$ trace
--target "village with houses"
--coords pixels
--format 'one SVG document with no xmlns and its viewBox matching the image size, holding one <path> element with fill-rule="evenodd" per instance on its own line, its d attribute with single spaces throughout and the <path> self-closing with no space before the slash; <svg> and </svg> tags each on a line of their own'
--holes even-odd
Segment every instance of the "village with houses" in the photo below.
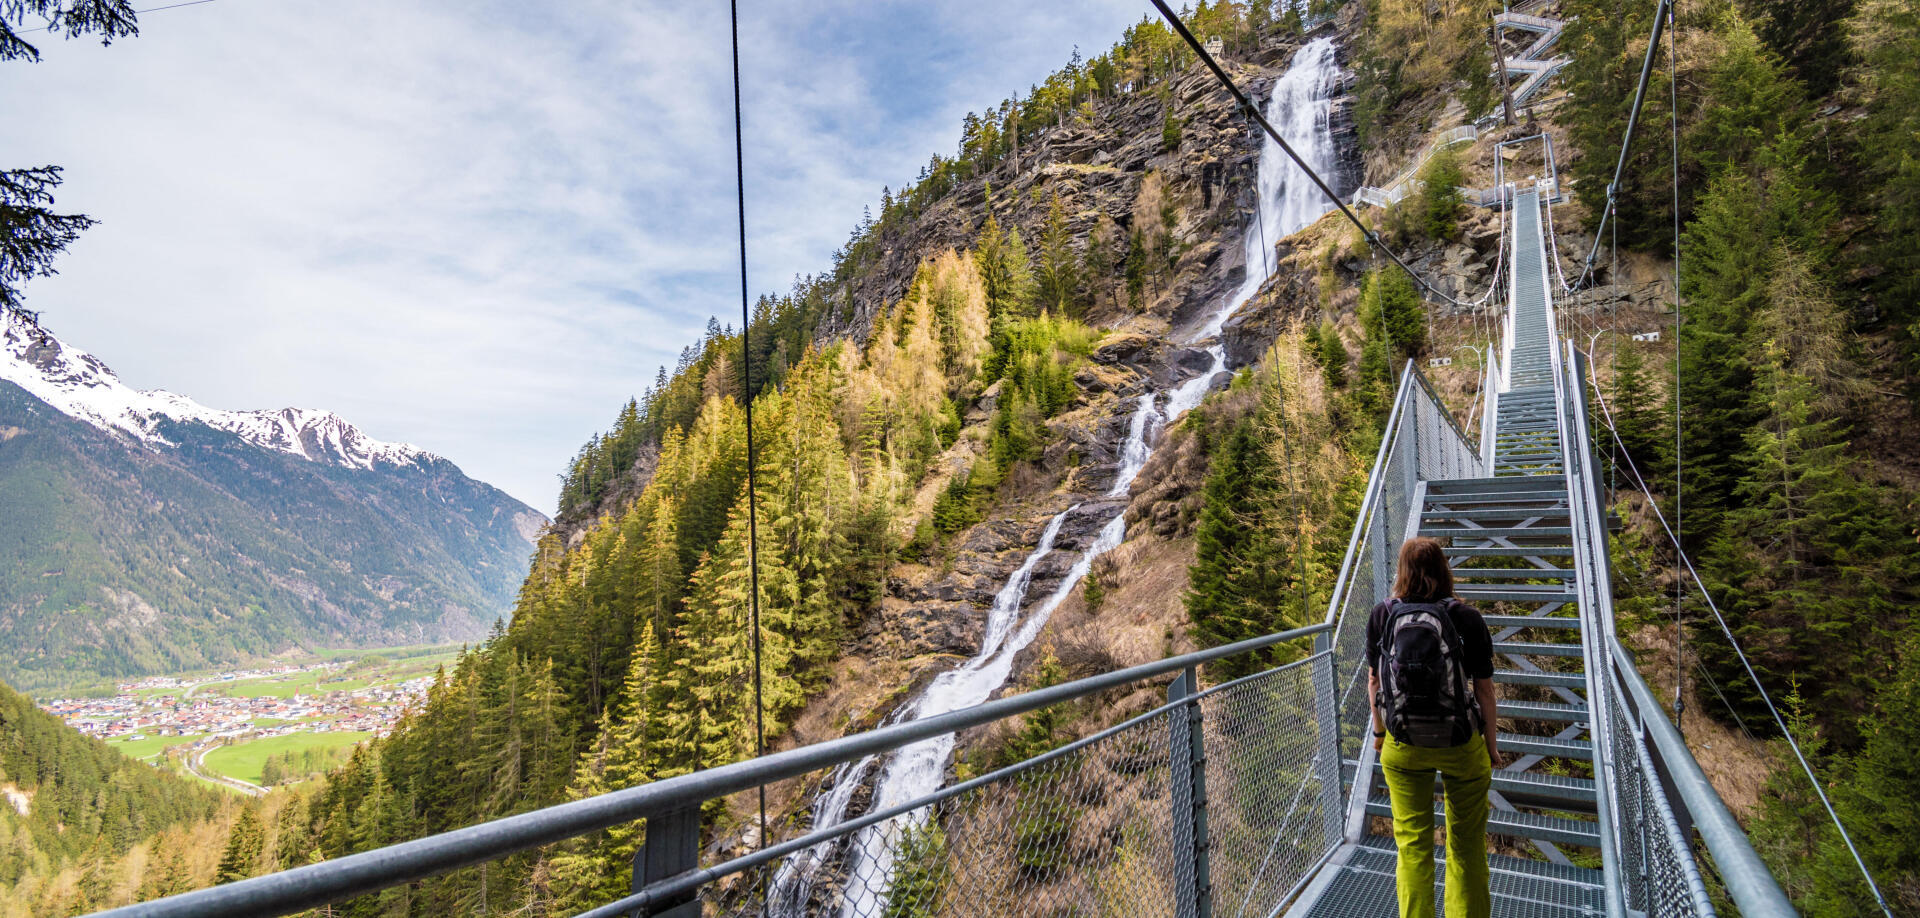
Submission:
<svg viewBox="0 0 1920 918">
<path fill-rule="evenodd" d="M 112 696 L 45 699 L 39 705 L 81 732 L 103 740 L 135 758 L 163 767 L 176 767 L 211 782 L 250 794 L 261 793 L 262 758 L 310 749 L 337 749 L 389 733 L 416 700 L 423 698 L 434 681 L 431 659 L 379 665 L 338 660 L 276 664 L 204 674 L 150 677 L 118 684 Z"/>
</svg>

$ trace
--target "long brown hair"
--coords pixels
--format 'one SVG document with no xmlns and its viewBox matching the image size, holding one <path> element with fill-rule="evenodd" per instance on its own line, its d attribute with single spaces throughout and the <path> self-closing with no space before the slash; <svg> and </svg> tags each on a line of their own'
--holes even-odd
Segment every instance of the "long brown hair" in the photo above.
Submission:
<svg viewBox="0 0 1920 918">
<path fill-rule="evenodd" d="M 1408 538 L 1399 549 L 1398 570 L 1392 596 L 1412 602 L 1429 602 L 1454 596 L 1454 581 L 1443 548 L 1436 539 L 1422 537 Z"/>
</svg>

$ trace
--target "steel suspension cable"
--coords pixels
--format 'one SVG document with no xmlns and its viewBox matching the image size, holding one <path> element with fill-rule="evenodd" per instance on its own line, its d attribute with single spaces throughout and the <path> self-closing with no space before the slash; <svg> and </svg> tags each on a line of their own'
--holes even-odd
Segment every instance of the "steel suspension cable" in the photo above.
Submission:
<svg viewBox="0 0 1920 918">
<path fill-rule="evenodd" d="M 1692 663 L 1692 668 L 1713 691 L 1722 702 L 1727 712 L 1735 721 L 1742 735 L 1751 742 L 1759 742 L 1744 717 L 1725 695 L 1716 679 L 1696 659 Z M 1636 575 L 1644 580 L 1651 578 L 1651 572 L 1646 564 L 1631 552 L 1627 552 L 1624 557 L 1631 564 Z M 1616 458 L 1607 463 L 1611 468 L 1617 470 L 1620 461 Z M 1617 484 L 1609 486 L 1608 493 L 1617 490 Z M 1615 451 L 1609 449 L 1608 456 L 1614 455 Z M 1587 355 L 1592 361 L 1592 353 Z"/>
<path fill-rule="evenodd" d="M 1679 144 L 1677 93 L 1678 72 L 1674 0 L 1663 0 L 1668 19 L 1667 35 L 1669 47 L 1673 254 L 1674 258 L 1674 306 L 1675 490 L 1675 514 L 1676 546 L 1684 535 L 1681 363 L 1682 310 L 1681 303 L 1681 230 Z M 1683 619 L 1684 590 L 1677 577 L 1674 611 L 1675 629 L 1675 727 L 1684 738 L 1685 629 Z"/>
<path fill-rule="evenodd" d="M 1602 226 L 1596 228 L 1594 244 L 1585 260 L 1585 267 L 1576 285 L 1583 285 L 1591 274 L 1600 245 L 1600 236 L 1608 220 L 1613 217 L 1615 209 L 1612 205 L 1617 198 L 1627 159 L 1643 105 L 1656 51 L 1668 20 L 1666 15 L 1673 0 L 1659 0 L 1652 31 L 1629 115 L 1629 119 L 1621 144 L 1613 176 L 1606 190 L 1609 206 L 1603 211 Z"/>
<path fill-rule="evenodd" d="M 1381 240 L 1376 232 L 1368 227 L 1281 135 L 1254 106 L 1250 99 L 1225 71 L 1164 0 L 1150 0 L 1163 17 L 1234 98 L 1243 111 L 1248 112 L 1264 131 L 1309 178 L 1344 217 L 1362 232 L 1370 247 L 1387 256 L 1426 292 L 1452 305 L 1461 306 L 1465 304 L 1442 292 L 1413 269 Z"/>
<path fill-rule="evenodd" d="M 1881 910 L 1889 918 L 1894 917 L 1877 883 L 1854 843 L 1851 834 L 1841 820 L 1795 738 L 1697 571 L 1681 544 L 1677 535 L 1654 499 L 1649 487 L 1621 438 L 1604 393 L 1594 386 L 1594 392 L 1606 425 L 1633 478 L 1675 550 L 1678 559 L 1706 604 L 1784 739 L 1849 851 Z"/>
<path fill-rule="evenodd" d="M 1594 257 L 1599 254 L 1599 233 L 1607 228 L 1607 221 L 1615 218 L 1615 203 L 1620 193 L 1620 177 L 1626 174 L 1626 153 L 1634 144 L 1634 129 L 1640 125 L 1640 108 L 1647 97 L 1647 79 L 1653 75 L 1653 53 L 1661 44 L 1661 32 L 1667 28 L 1667 8 L 1672 5 L 1672 0 L 1661 0 L 1661 6 L 1653 14 L 1653 34 L 1647 38 L 1647 56 L 1640 63 L 1640 85 L 1634 87 L 1634 107 L 1626 112 L 1626 134 L 1620 138 L 1620 157 L 1613 164 L 1613 181 L 1607 183 L 1607 208 L 1599 216 L 1599 227 L 1594 228 L 1594 247 L 1586 255 L 1586 264 L 1574 286 L 1582 286 L 1594 273 Z"/>
<path fill-rule="evenodd" d="M 750 640 L 753 670 L 754 726 L 755 756 L 763 756 L 765 752 L 762 657 L 757 546 L 757 457 L 754 440 L 751 332 L 747 259 L 747 228 L 745 210 L 744 151 L 737 0 L 729 0 L 732 53 L 732 79 L 736 158 L 736 182 L 740 263 L 742 330 L 742 401 L 744 405 L 748 526 Z M 765 785 L 758 787 L 758 847 L 766 847 L 768 832 Z M 761 907 L 764 914 L 766 907 L 766 891 L 763 886 Z"/>
</svg>

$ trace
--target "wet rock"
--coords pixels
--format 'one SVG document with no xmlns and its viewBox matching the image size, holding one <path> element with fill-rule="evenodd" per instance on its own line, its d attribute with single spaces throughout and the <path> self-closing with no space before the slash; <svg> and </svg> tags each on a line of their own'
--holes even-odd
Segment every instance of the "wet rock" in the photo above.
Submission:
<svg viewBox="0 0 1920 918">
<path fill-rule="evenodd" d="M 1125 510 L 1126 503 L 1125 499 L 1101 499 L 1086 501 L 1064 521 L 1055 543 L 1056 549 L 1064 549 L 1074 552 L 1085 552 L 1098 537 L 1100 531 L 1112 518 Z"/>
<path fill-rule="evenodd" d="M 1081 466 L 1109 464 L 1115 461 L 1121 444 L 1125 436 L 1125 421 L 1123 417 L 1116 425 L 1114 418 L 1109 418 L 1095 427 L 1077 426 L 1068 428 L 1063 442 L 1055 445 L 1064 460 L 1070 453 Z M 1051 447 L 1048 451 L 1051 455 L 1057 450 Z"/>
<path fill-rule="evenodd" d="M 949 602 L 908 603 L 889 599 L 882 604 L 879 614 L 870 618 L 863 638 L 872 644 L 881 646 L 892 645 L 891 649 L 902 657 L 936 653 L 970 656 L 977 651 L 984 633 L 985 611 L 971 603 Z"/>
<path fill-rule="evenodd" d="M 994 518 L 973 527 L 968 532 L 960 550 L 965 553 L 974 555 L 999 553 L 1023 544 L 1033 544 L 1028 538 L 1028 526 L 1021 521 Z"/>
<path fill-rule="evenodd" d="M 1204 349 L 1188 347 L 1172 352 L 1169 356 L 1167 362 L 1170 367 L 1179 371 L 1183 377 L 1189 377 L 1206 371 L 1213 366 L 1213 356 Z"/>
<path fill-rule="evenodd" d="M 1138 333 L 1127 332 L 1107 335 L 1089 357 L 1092 361 L 1098 364 L 1136 366 L 1157 363 L 1166 350 L 1166 342 L 1161 339 Z"/>
<path fill-rule="evenodd" d="M 1060 545 L 1056 544 L 1055 549 L 1037 563 L 1032 572 L 1032 585 L 1027 596 L 1028 602 L 1039 600 L 1052 591 L 1078 561 L 1079 555 L 1078 551 L 1064 551 Z"/>
<path fill-rule="evenodd" d="M 1317 315 L 1320 310 L 1317 279 L 1311 274 L 1287 264 L 1245 305 L 1223 324 L 1220 340 L 1225 351 L 1227 367 L 1236 368 L 1256 363 L 1281 333 L 1291 327 L 1303 324 Z"/>
</svg>

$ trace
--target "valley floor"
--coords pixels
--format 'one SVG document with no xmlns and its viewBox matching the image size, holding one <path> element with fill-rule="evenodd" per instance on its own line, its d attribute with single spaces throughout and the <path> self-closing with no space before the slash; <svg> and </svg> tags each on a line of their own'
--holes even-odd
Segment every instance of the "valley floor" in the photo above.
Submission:
<svg viewBox="0 0 1920 918">
<path fill-rule="evenodd" d="M 335 754 L 371 737 L 385 735 L 411 706 L 426 695 L 438 666 L 454 658 L 452 646 L 326 653 L 286 658 L 255 668 L 150 677 L 117 685 L 111 696 L 41 699 L 40 706 L 83 733 L 100 738 L 131 758 L 186 772 L 224 788 L 260 794 L 269 756 L 279 756 L 304 774 L 303 763 L 321 764 Z"/>
</svg>

